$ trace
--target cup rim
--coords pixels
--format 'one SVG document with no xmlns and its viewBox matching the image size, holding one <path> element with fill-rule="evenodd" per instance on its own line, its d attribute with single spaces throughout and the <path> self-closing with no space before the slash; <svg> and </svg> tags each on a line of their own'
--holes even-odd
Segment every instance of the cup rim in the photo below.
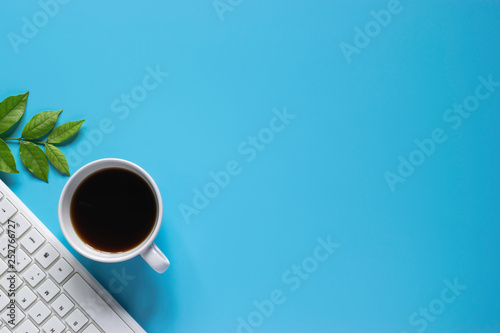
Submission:
<svg viewBox="0 0 500 333">
<path fill-rule="evenodd" d="M 111 263 L 116 262 L 121 262 L 132 258 L 147 250 L 157 236 L 162 222 L 163 212 L 162 198 L 158 187 L 150 175 L 143 169 L 135 163 L 123 159 L 115 158 L 106 158 L 93 161 L 79 168 L 69 179 L 66 183 L 61 193 L 58 208 L 58 213 L 59 223 L 64 236 L 68 242 L 77 252 L 86 257 L 95 261 Z M 71 201 L 75 191 L 82 182 L 90 175 L 100 170 L 114 167 L 126 169 L 136 174 L 142 178 L 149 184 L 155 195 L 157 202 L 157 218 L 153 230 L 143 242 L 137 246 L 127 251 L 115 253 L 100 251 L 87 244 L 76 234 L 69 214 Z"/>
</svg>

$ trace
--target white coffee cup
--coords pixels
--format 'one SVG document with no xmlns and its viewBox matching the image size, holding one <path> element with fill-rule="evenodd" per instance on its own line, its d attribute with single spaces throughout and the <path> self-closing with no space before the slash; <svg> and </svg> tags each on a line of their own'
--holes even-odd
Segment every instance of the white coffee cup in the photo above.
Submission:
<svg viewBox="0 0 500 333">
<path fill-rule="evenodd" d="M 169 261 L 166 257 L 153 242 L 161 226 L 163 210 L 162 201 L 159 189 L 149 174 L 134 163 L 125 160 L 113 158 L 107 158 L 92 162 L 82 167 L 70 177 L 61 194 L 58 209 L 59 220 L 62 231 L 71 246 L 78 252 L 86 257 L 97 261 L 110 263 L 117 262 L 121 262 L 132 258 L 140 254 L 147 263 L 155 270 L 159 273 L 165 272 L 170 265 Z M 70 213 L 71 200 L 78 186 L 90 175 L 100 170 L 108 168 L 122 168 L 132 172 L 141 177 L 151 188 L 155 195 L 157 208 L 157 218 L 154 228 L 147 238 L 138 246 L 125 252 L 115 253 L 103 252 L 93 248 L 80 239 L 73 226 Z"/>
</svg>

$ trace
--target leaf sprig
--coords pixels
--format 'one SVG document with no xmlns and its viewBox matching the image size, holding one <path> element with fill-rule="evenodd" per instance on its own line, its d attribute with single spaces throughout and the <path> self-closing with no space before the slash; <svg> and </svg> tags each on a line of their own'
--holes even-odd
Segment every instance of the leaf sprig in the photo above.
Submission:
<svg viewBox="0 0 500 333">
<path fill-rule="evenodd" d="M 61 144 L 75 135 L 79 130 L 85 120 L 71 121 L 58 126 L 54 127 L 62 110 L 55 111 L 44 111 L 35 115 L 24 127 L 20 138 L 4 138 L 0 137 L 0 171 L 10 173 L 19 173 L 13 154 L 5 140 L 14 140 L 19 142 L 19 150 L 22 163 L 35 175 L 46 182 L 48 182 L 49 161 L 56 169 L 67 175 L 70 175 L 68 163 L 63 153 L 56 145 Z M 12 128 L 22 117 L 25 111 L 29 92 L 25 92 L 27 93 L 8 97 L 0 103 L 0 135 Z M 40 141 L 40 138 L 47 136 L 45 141 Z M 39 147 L 39 146 L 44 146 L 45 152 Z"/>
</svg>

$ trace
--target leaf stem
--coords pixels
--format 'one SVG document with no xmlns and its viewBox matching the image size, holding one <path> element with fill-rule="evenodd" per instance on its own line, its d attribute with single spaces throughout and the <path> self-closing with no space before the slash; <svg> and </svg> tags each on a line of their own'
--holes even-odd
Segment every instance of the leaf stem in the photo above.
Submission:
<svg viewBox="0 0 500 333">
<path fill-rule="evenodd" d="M 23 141 L 31 142 L 37 144 L 41 145 L 45 145 L 47 142 L 38 141 L 27 139 L 21 138 L 22 137 L 18 138 L 1 138 L 4 140 L 16 140 L 20 142 Z"/>
</svg>

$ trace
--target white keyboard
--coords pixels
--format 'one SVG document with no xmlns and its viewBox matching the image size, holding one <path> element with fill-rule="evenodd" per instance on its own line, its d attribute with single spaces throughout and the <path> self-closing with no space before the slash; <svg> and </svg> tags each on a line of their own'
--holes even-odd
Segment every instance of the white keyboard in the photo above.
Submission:
<svg viewBox="0 0 500 333">
<path fill-rule="evenodd" d="M 76 259 L 0 179 L 0 333 L 12 332 L 21 333 L 66 333 L 70 332 L 85 333 L 124 333 L 145 332 L 139 325 L 90 274 Z"/>
</svg>

